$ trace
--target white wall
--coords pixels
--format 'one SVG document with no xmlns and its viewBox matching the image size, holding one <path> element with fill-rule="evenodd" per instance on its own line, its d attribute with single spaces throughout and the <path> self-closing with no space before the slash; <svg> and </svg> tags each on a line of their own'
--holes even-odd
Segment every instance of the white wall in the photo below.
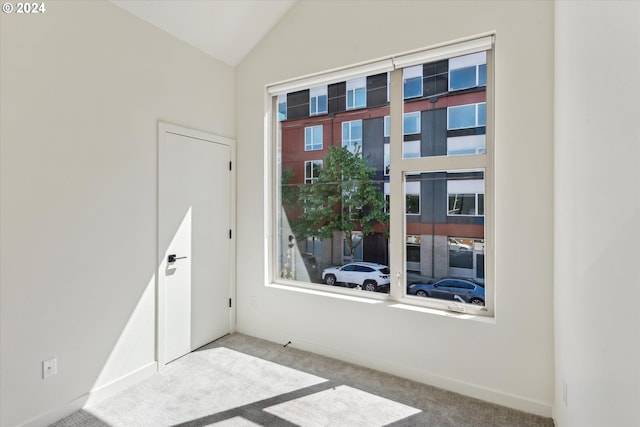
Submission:
<svg viewBox="0 0 640 427">
<path fill-rule="evenodd" d="M 275 29 L 257 47 L 237 69 L 238 213 L 238 331 L 282 343 L 292 340 L 293 345 L 550 417 L 553 400 L 554 357 L 552 281 L 553 277 L 553 2 L 494 2 L 414 1 L 336 2 L 306 1 L 297 3 Z M 496 245 L 497 251 L 496 316 L 494 322 L 463 320 L 437 315 L 265 287 L 264 194 L 261 178 L 264 172 L 264 86 L 270 83 L 493 30 L 496 30 Z"/>
<path fill-rule="evenodd" d="M 153 367 L 155 356 L 155 304 L 157 169 L 157 120 L 162 120 L 231 137 L 235 130 L 235 71 L 107 2 L 47 2 L 45 15 L 2 14 L 1 29 L 1 260 L 1 374 L 0 426 L 10 426 L 36 419 L 36 424 L 51 421 L 85 401 L 88 393 L 117 379 Z M 58 361 L 58 375 L 41 380 L 41 361 L 56 356 Z"/>
<path fill-rule="evenodd" d="M 555 127 L 555 318 L 556 376 L 554 417 L 558 427 L 634 427 L 640 425 L 640 312 L 637 306 L 640 299 L 640 47 L 640 2 L 576 2 L 558 1 L 555 7 Z"/>
</svg>

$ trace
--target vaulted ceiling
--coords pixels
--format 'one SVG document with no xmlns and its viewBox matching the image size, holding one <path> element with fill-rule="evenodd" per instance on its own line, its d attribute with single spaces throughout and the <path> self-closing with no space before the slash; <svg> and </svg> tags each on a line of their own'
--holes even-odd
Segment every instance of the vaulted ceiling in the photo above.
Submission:
<svg viewBox="0 0 640 427">
<path fill-rule="evenodd" d="M 298 0 L 110 0 L 116 5 L 171 34 L 181 40 L 232 66 L 236 66 L 276 24 Z"/>
</svg>

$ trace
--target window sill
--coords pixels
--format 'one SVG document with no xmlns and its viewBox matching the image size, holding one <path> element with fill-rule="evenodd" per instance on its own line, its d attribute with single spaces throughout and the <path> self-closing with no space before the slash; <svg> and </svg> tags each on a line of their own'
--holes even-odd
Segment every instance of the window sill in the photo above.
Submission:
<svg viewBox="0 0 640 427">
<path fill-rule="evenodd" d="M 347 292 L 340 292 L 339 288 L 328 291 L 294 285 L 275 283 L 270 283 L 265 286 L 269 288 L 320 296 L 330 298 L 345 300 L 366 304 L 378 304 L 390 308 L 418 312 L 433 315 L 464 320 L 476 321 L 488 324 L 495 324 L 495 318 L 490 315 L 481 315 L 447 310 L 443 309 L 405 303 L 391 300 L 387 294 L 367 293 L 366 297 L 357 296 Z"/>
</svg>

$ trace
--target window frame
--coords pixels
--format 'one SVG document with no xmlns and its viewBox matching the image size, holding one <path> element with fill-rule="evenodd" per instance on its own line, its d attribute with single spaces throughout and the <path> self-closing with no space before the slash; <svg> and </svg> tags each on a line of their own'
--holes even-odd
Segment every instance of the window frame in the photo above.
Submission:
<svg viewBox="0 0 640 427">
<path fill-rule="evenodd" d="M 324 136 L 324 130 L 322 125 L 316 125 L 312 126 L 304 126 L 304 152 L 313 151 L 318 151 L 323 150 L 324 146 L 323 140 Z M 320 131 L 320 148 L 316 148 L 317 144 L 314 144 L 315 134 L 317 129 L 321 130 Z M 311 139 L 309 142 L 307 139 L 307 130 L 310 130 L 311 134 Z"/>
<path fill-rule="evenodd" d="M 310 89 L 309 94 L 309 116 L 312 117 L 329 113 L 328 112 L 328 85 L 322 85 Z M 320 108 L 320 98 L 324 95 L 324 105 L 322 111 Z"/>
<path fill-rule="evenodd" d="M 268 111 L 271 118 L 266 127 L 266 137 L 271 148 L 268 152 L 271 185 L 267 187 L 267 199 L 268 215 L 273 228 L 270 240 L 266 281 L 270 283 L 313 289 L 330 293 L 343 294 L 446 311 L 463 311 L 467 314 L 492 317 L 495 311 L 494 302 L 495 298 L 494 199 L 494 87 L 495 83 L 494 62 L 495 33 L 487 33 L 374 61 L 289 81 L 266 86 L 267 110 L 277 110 L 276 94 L 292 92 L 296 88 L 312 87 L 322 83 L 330 84 L 389 71 L 390 125 L 389 145 L 391 162 L 391 170 L 389 176 L 390 194 L 406 196 L 404 190 L 405 176 L 423 173 L 483 169 L 485 180 L 484 209 L 485 213 L 484 250 L 484 268 L 486 304 L 481 308 L 456 304 L 452 306 L 450 302 L 407 296 L 405 227 L 407 216 L 404 212 L 404 204 L 394 203 L 391 207 L 390 234 L 397 237 L 389 245 L 389 265 L 392 279 L 390 294 L 364 293 L 350 289 L 336 288 L 329 289 L 325 286 L 302 282 L 293 282 L 278 277 L 278 259 L 280 255 L 279 218 L 281 205 L 279 190 L 280 177 L 278 144 L 280 132 L 277 116 Z M 486 131 L 485 152 L 471 155 L 455 156 L 448 155 L 404 159 L 401 153 L 404 141 L 402 127 L 404 106 L 402 68 L 486 50 Z"/>
<path fill-rule="evenodd" d="M 313 176 L 313 172 L 317 169 L 313 166 L 319 163 L 320 164 L 319 168 L 321 171 L 324 165 L 324 161 L 321 159 L 317 159 L 315 160 L 306 160 L 304 163 L 304 180 L 305 184 L 311 184 L 318 178 Z M 311 166 L 312 175 L 311 177 L 307 176 L 307 165 L 310 164 Z"/>
<path fill-rule="evenodd" d="M 363 136 L 363 119 L 357 119 L 355 120 L 346 120 L 341 123 L 341 141 L 342 147 L 347 147 L 350 151 L 355 146 L 354 141 L 359 141 L 359 144 L 357 144 L 358 150 L 351 152 L 362 155 Z M 359 123 L 360 131 L 360 138 L 352 138 L 354 123 Z M 345 139 L 345 124 L 348 128 L 348 135 L 349 137 Z M 348 143 L 345 145 L 345 141 Z"/>
<path fill-rule="evenodd" d="M 448 91 L 451 92 L 461 91 L 476 88 L 486 86 L 486 57 L 482 58 L 484 56 L 477 52 L 476 54 L 466 55 L 456 58 L 450 58 L 450 66 L 448 72 Z M 451 81 L 452 83 L 452 72 L 471 69 L 474 68 L 474 84 L 467 86 L 452 88 Z M 483 74 L 481 70 L 484 64 L 484 72 L 485 82 L 480 81 Z M 451 66 L 451 62 L 462 62 L 462 65 Z M 481 62 L 484 58 L 485 62 Z M 455 61 L 460 60 L 462 61 Z"/>
<path fill-rule="evenodd" d="M 473 128 L 482 127 L 486 126 L 486 102 L 480 102 L 478 103 L 474 103 L 451 106 L 447 107 L 447 130 L 453 130 L 468 129 Z M 465 108 L 471 107 L 472 105 L 474 108 L 474 125 L 468 126 L 463 126 L 451 127 L 450 124 L 451 116 L 451 112 Z M 480 120 L 480 111 L 483 104 L 484 106 L 484 114 L 485 118 L 483 124 Z"/>
<path fill-rule="evenodd" d="M 367 107 L 367 76 L 351 79 L 346 81 L 346 111 L 355 110 L 365 108 Z M 364 93 L 364 103 L 361 104 L 357 102 L 358 98 L 358 94 Z"/>
</svg>

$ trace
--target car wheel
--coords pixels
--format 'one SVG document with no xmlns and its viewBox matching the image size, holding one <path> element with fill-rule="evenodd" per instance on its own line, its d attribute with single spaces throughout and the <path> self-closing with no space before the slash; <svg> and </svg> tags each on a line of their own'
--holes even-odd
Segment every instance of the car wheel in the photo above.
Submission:
<svg viewBox="0 0 640 427">
<path fill-rule="evenodd" d="M 416 293 L 417 296 L 424 297 L 428 297 L 428 295 L 426 291 L 422 290 L 418 290 Z"/>
<path fill-rule="evenodd" d="M 478 298 L 472 298 L 470 301 L 471 304 L 480 305 L 484 305 L 484 301 L 482 299 Z"/>
<path fill-rule="evenodd" d="M 336 278 L 334 275 L 330 274 L 326 276 L 325 281 L 327 285 L 334 286 L 336 283 Z"/>
<path fill-rule="evenodd" d="M 376 290 L 377 289 L 377 285 L 375 281 L 366 281 L 364 284 L 364 290 L 372 292 Z"/>
</svg>

